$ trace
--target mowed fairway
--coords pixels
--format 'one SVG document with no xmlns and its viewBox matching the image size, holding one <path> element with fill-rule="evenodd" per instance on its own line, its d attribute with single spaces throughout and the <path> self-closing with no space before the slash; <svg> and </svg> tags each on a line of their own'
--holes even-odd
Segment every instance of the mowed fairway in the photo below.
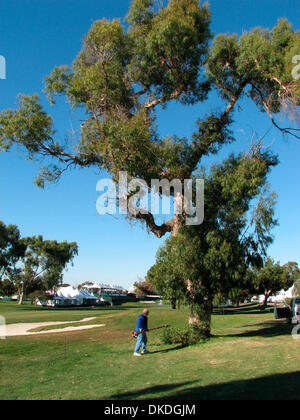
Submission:
<svg viewBox="0 0 300 420">
<path fill-rule="evenodd" d="M 1 303 L 0 314 L 6 317 L 7 323 L 52 321 L 57 322 L 73 321 L 91 317 L 97 317 L 90 324 L 106 324 L 94 329 L 32 336 L 12 337 L 0 341 L 1 378 L 0 385 L 0 399 L 110 399 L 114 400 L 129 399 L 188 399 L 192 400 L 211 399 L 300 399 L 300 340 L 294 340 L 291 335 L 292 327 L 281 320 L 275 321 L 271 310 L 261 313 L 254 305 L 247 305 L 240 308 L 227 310 L 224 315 L 214 314 L 212 324 L 213 337 L 206 343 L 184 348 L 160 344 L 161 330 L 149 332 L 149 349 L 151 353 L 139 358 L 132 356 L 135 340 L 130 337 L 137 317 L 143 308 L 142 304 L 128 304 L 118 308 L 80 309 L 67 309 L 55 310 L 40 308 L 26 304 L 21 307 L 14 303 Z M 167 306 L 150 305 L 149 328 L 166 323 L 183 328 L 187 321 L 188 309 L 172 310 Z"/>
</svg>

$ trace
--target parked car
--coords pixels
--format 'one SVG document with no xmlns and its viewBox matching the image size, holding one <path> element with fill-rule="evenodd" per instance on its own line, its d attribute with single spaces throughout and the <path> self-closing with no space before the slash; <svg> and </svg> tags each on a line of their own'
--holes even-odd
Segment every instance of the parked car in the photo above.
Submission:
<svg viewBox="0 0 300 420">
<path fill-rule="evenodd" d="M 278 307 L 275 305 L 274 309 L 274 313 L 275 319 L 281 319 L 285 318 L 288 323 L 290 323 L 295 324 L 300 323 L 300 297 L 295 297 L 291 299 L 290 305 L 287 305 L 283 307 Z"/>
<path fill-rule="evenodd" d="M 292 298 L 292 300 L 290 306 L 291 311 L 290 316 L 289 322 L 293 324 L 296 324 L 300 322 L 300 297 L 294 297 L 296 298 Z"/>
</svg>

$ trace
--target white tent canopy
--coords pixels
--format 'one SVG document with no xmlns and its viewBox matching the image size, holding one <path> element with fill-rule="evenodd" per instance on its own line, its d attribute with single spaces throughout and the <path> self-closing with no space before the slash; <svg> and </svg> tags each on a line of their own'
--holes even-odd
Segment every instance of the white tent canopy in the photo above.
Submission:
<svg viewBox="0 0 300 420">
<path fill-rule="evenodd" d="M 293 296 L 292 292 L 293 292 L 294 285 L 287 290 L 286 291 L 282 289 L 282 290 L 275 295 L 273 295 L 268 298 L 268 302 L 277 303 L 282 302 L 287 298 L 292 298 Z M 261 304 L 263 302 L 265 298 L 264 295 L 259 295 L 258 299 Z"/>
<path fill-rule="evenodd" d="M 42 300 L 38 299 L 37 302 L 38 305 L 47 306 L 53 306 L 51 307 L 58 306 L 88 306 L 99 305 L 101 304 L 100 299 L 92 294 L 85 290 L 80 290 L 76 288 L 71 286 L 61 287 L 55 292 L 57 293 L 52 293 L 52 299 Z"/>
<path fill-rule="evenodd" d="M 94 282 L 93 284 L 89 285 L 83 285 L 84 289 L 92 289 L 90 290 L 97 289 L 105 289 L 120 290 L 118 291 L 124 292 L 127 290 L 123 288 L 123 287 L 119 285 L 107 284 L 98 283 Z"/>
<path fill-rule="evenodd" d="M 70 299 L 95 299 L 96 297 L 92 294 L 87 291 L 82 289 L 80 290 L 71 286 L 67 286 L 69 287 L 62 287 L 58 289 L 56 295 L 59 297 Z"/>
<path fill-rule="evenodd" d="M 270 302 L 283 302 L 285 298 L 292 298 L 293 296 L 292 292 L 293 292 L 294 285 L 287 290 L 286 291 L 282 290 L 275 295 L 276 296 L 271 296 L 269 299 Z"/>
</svg>

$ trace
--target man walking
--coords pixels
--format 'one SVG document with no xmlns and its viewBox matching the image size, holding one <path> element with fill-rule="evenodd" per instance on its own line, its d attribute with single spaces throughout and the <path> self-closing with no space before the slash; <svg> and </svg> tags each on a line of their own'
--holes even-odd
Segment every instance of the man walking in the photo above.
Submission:
<svg viewBox="0 0 300 420">
<path fill-rule="evenodd" d="M 146 347 L 147 343 L 147 337 L 146 333 L 148 330 L 148 319 L 149 311 L 148 309 L 144 309 L 141 315 L 138 317 L 136 327 L 137 337 L 137 341 L 134 352 L 134 356 L 141 356 L 142 353 L 143 354 L 147 353 Z M 141 354 L 139 352 L 140 346 L 142 349 Z"/>
</svg>

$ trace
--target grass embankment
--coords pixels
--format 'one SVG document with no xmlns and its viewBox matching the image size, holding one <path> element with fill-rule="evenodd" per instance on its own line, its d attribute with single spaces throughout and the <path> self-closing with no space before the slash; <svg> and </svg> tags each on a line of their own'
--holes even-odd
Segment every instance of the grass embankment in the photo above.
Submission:
<svg viewBox="0 0 300 420">
<path fill-rule="evenodd" d="M 262 313 L 252 305 L 225 311 L 224 315 L 214 314 L 212 321 L 212 338 L 204 344 L 183 348 L 176 346 L 162 345 L 160 340 L 161 330 L 150 332 L 148 337 L 150 354 L 137 358 L 132 355 L 135 342 L 129 335 L 143 306 L 136 304 L 128 304 L 119 308 L 77 309 L 67 309 L 55 310 L 35 307 L 27 304 L 21 307 L 11 303 L 0 303 L 0 314 L 5 316 L 8 323 L 53 321 L 57 322 L 76 321 L 89 317 L 97 317 L 89 323 L 106 324 L 103 327 L 66 333 L 38 335 L 27 337 L 12 337 L 0 341 L 0 358 L 1 366 L 0 399 L 159 399 L 298 399 L 300 395 L 300 340 L 294 340 L 291 335 L 291 327 L 282 321 L 275 321 L 270 310 Z M 184 328 L 188 315 L 187 307 L 175 311 L 165 307 L 150 305 L 149 327 L 167 323 Z"/>
</svg>

